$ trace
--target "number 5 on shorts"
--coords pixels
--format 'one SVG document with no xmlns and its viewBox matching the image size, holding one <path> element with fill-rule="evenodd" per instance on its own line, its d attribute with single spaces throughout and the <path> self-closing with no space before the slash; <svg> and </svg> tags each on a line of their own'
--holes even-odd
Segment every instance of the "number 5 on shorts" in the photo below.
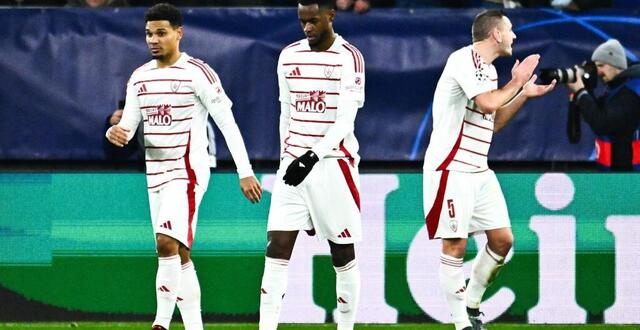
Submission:
<svg viewBox="0 0 640 330">
<path fill-rule="evenodd" d="M 450 218 L 455 218 L 455 209 L 453 201 L 453 199 L 449 199 L 447 200 L 448 214 Z"/>
</svg>

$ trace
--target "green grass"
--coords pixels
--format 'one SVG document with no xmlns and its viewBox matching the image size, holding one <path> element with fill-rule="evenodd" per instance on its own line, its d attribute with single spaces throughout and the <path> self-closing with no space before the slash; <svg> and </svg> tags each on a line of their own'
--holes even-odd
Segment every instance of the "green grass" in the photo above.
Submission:
<svg viewBox="0 0 640 330">
<path fill-rule="evenodd" d="M 117 329 L 146 330 L 150 329 L 150 323 L 100 322 L 88 322 L 70 323 L 58 322 L 56 323 L 0 323 L 0 329 L 26 329 L 30 330 L 69 329 L 95 330 L 108 329 Z M 600 324 L 578 325 L 541 325 L 507 324 L 497 323 L 489 325 L 489 330 L 508 330 L 515 329 L 519 330 L 548 329 L 565 329 L 580 330 L 585 329 L 589 330 L 600 329 L 635 329 L 640 330 L 640 325 L 606 325 Z M 356 325 L 355 330 L 366 329 L 416 330 L 453 330 L 453 325 L 433 324 L 403 324 L 397 325 Z M 228 329 L 233 330 L 257 330 L 257 324 L 221 323 L 217 324 L 206 324 L 205 329 L 216 330 Z M 303 324 L 280 325 L 279 330 L 299 330 L 335 329 L 335 325 L 331 324 L 321 324 L 319 325 Z M 176 324 L 172 324 L 172 329 L 183 329 L 182 325 Z"/>
</svg>

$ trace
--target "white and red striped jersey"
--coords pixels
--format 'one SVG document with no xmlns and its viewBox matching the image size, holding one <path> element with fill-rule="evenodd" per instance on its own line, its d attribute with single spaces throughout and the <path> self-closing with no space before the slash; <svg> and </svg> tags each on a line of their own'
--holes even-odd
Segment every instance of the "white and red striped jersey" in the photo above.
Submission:
<svg viewBox="0 0 640 330">
<path fill-rule="evenodd" d="M 492 140 L 494 124 L 494 114 L 483 114 L 472 99 L 482 93 L 497 89 L 497 73 L 494 65 L 485 63 L 478 53 L 469 45 L 452 53 L 448 59 L 435 91 L 433 103 L 433 129 L 425 157 L 424 170 L 447 170 L 465 172 L 480 172 L 488 169 L 487 157 Z"/>
<path fill-rule="evenodd" d="M 336 39 L 330 48 L 325 51 L 312 51 L 306 39 L 301 40 L 286 47 L 281 52 L 277 70 L 279 85 L 279 99 L 282 105 L 281 120 L 289 121 L 281 129 L 282 157 L 297 158 L 312 148 L 321 157 L 347 157 L 357 162 L 359 145 L 353 130 L 353 122 L 356 110 L 364 105 L 364 87 L 365 83 L 364 60 L 359 50 L 336 34 Z M 353 111 L 353 116 L 347 116 L 351 126 L 345 125 L 339 128 L 348 127 L 336 135 L 337 127 L 332 134 L 327 135 L 332 127 L 336 127 L 336 121 L 341 112 Z"/>
<path fill-rule="evenodd" d="M 146 171 L 148 190 L 160 190 L 165 183 L 175 180 L 187 180 L 195 183 L 206 189 L 210 176 L 209 163 L 207 129 L 207 116 L 211 115 L 224 136 L 241 178 L 253 175 L 245 147 L 231 110 L 232 103 L 225 93 L 218 76 L 207 64 L 182 52 L 177 62 L 170 67 L 158 68 L 155 60 L 148 62 L 134 71 L 128 82 L 126 102 L 122 119 L 118 125 L 130 130 L 130 140 L 140 121 L 144 122 L 144 132 Z"/>
</svg>

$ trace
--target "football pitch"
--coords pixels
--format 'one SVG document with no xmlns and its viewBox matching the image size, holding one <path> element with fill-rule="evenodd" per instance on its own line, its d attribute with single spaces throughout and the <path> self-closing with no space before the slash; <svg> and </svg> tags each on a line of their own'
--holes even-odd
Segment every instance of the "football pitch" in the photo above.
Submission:
<svg viewBox="0 0 640 330">
<path fill-rule="evenodd" d="M 151 329 L 149 323 L 111 322 L 91 322 L 67 323 L 60 322 L 56 323 L 0 323 L 0 329 L 26 329 L 30 330 L 69 329 L 97 330 L 118 329 L 145 330 Z M 580 330 L 584 329 L 588 330 L 599 329 L 640 329 L 640 325 L 619 325 L 599 324 L 577 325 L 547 325 L 509 324 L 498 323 L 488 325 L 489 330 L 508 330 L 515 329 L 519 330 L 548 329 L 565 329 Z M 356 325 L 355 330 L 366 329 L 414 330 L 449 330 L 453 329 L 453 325 L 433 324 L 396 324 L 388 325 Z M 221 330 L 225 329 L 236 330 L 255 330 L 258 328 L 257 324 L 223 323 L 219 324 L 206 324 L 204 329 L 215 330 Z M 298 330 L 335 329 L 335 324 L 289 324 L 279 326 L 279 330 Z M 175 324 L 170 329 L 184 329 L 181 325 Z"/>
</svg>

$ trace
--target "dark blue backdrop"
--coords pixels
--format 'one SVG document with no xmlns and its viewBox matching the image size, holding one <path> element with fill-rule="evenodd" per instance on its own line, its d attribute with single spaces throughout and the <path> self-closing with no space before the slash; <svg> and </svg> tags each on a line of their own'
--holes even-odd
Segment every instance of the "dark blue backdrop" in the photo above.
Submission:
<svg viewBox="0 0 640 330">
<path fill-rule="evenodd" d="M 115 109 L 131 71 L 148 59 L 143 30 L 143 9 L 129 8 L 97 11 L 84 9 L 0 9 L 0 17 L 4 30 L 0 37 L 0 159 L 93 160 L 106 159 L 102 149 L 105 117 Z M 365 15 L 339 14 L 333 27 L 362 51 L 366 61 L 366 102 L 356 121 L 356 133 L 361 143 L 361 154 L 364 160 L 422 160 L 430 132 L 430 106 L 435 86 L 449 52 L 470 43 L 470 24 L 477 10 L 399 10 L 374 10 Z M 277 120 L 279 111 L 275 70 L 278 53 L 283 46 L 303 37 L 294 9 L 225 9 L 184 9 L 186 34 L 180 49 L 207 62 L 219 73 L 227 92 L 235 104 L 234 111 L 252 159 L 273 160 L 278 158 Z M 542 54 L 541 67 L 567 67 L 586 59 L 597 45 L 610 37 L 618 38 L 629 50 L 630 59 L 640 55 L 640 20 L 628 12 L 598 12 L 575 16 L 552 10 L 524 10 L 509 12 L 517 35 L 514 56 L 521 59 L 532 52 Z M 592 150 L 593 134 L 584 124 L 582 142 L 577 145 L 569 144 L 565 133 L 567 90 L 560 86 L 548 96 L 530 101 L 512 123 L 495 137 L 489 157 L 494 160 L 587 160 Z M 497 60 L 501 85 L 509 79 L 514 58 Z M 220 159 L 231 158 L 223 142 L 218 140 Z"/>
</svg>

